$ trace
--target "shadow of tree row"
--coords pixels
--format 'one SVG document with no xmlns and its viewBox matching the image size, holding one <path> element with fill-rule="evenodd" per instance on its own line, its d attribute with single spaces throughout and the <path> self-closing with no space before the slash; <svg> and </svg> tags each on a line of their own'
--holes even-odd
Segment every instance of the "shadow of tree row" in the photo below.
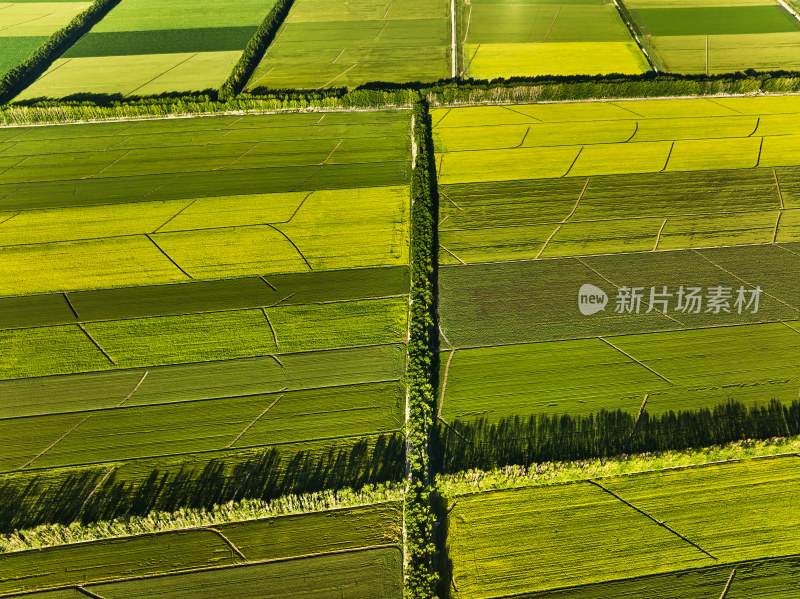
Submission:
<svg viewBox="0 0 800 599">
<path fill-rule="evenodd" d="M 127 516 L 142 515 L 154 510 L 173 511 L 182 508 L 206 508 L 232 500 L 245 498 L 272 499 L 283 495 L 351 487 L 402 480 L 404 472 L 404 440 L 400 433 L 345 442 L 322 450 L 272 447 L 261 450 L 235 453 L 204 459 L 202 455 L 189 456 L 182 461 L 165 462 L 148 470 L 135 462 L 127 463 L 112 471 L 106 466 L 9 475 L 0 481 L 0 533 L 51 523 L 68 524 L 77 520 L 85 523 Z"/>
<path fill-rule="evenodd" d="M 738 400 L 721 403 L 710 409 L 689 410 L 653 415 L 644 410 L 637 423 L 636 415 L 619 410 L 581 416 L 541 414 L 527 417 L 515 416 L 492 422 L 484 418 L 466 421 L 454 421 L 448 425 L 441 422 L 434 428 L 432 440 L 434 463 L 437 472 L 450 473 L 475 468 L 484 470 L 511 465 L 527 465 L 538 462 L 599 458 L 628 453 L 638 453 L 706 447 L 746 439 L 762 439 L 800 435 L 800 402 L 795 401 L 789 405 L 774 400 L 765 405 L 748 406 Z"/>
</svg>

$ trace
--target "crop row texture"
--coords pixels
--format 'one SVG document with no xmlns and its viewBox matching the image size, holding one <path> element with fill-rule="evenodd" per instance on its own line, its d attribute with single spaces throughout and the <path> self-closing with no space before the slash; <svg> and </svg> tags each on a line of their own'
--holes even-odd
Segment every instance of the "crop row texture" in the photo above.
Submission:
<svg viewBox="0 0 800 599">
<path fill-rule="evenodd" d="M 97 0 L 88 8 L 79 14 L 68 24 L 54 34 L 27 59 L 6 73 L 0 80 L 0 104 L 6 103 L 41 76 L 55 60 L 106 15 L 121 0 Z"/>
</svg>

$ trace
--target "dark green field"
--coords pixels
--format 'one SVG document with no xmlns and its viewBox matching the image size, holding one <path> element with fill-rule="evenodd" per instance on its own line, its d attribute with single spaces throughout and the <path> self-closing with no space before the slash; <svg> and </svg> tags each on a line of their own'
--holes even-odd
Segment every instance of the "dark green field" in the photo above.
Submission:
<svg viewBox="0 0 800 599">
<path fill-rule="evenodd" d="M 243 27 L 229 27 L 143 31 L 130 31 L 90 33 L 83 37 L 62 56 L 65 58 L 73 58 L 175 53 L 228 51 L 239 50 L 245 46 L 257 30 L 257 26 L 245 26 Z"/>
<path fill-rule="evenodd" d="M 647 33 L 656 36 L 693 35 L 758 34 L 800 31 L 800 22 L 777 4 L 770 6 L 669 7 L 665 8 L 639 8 L 633 12 L 643 21 Z"/>
</svg>

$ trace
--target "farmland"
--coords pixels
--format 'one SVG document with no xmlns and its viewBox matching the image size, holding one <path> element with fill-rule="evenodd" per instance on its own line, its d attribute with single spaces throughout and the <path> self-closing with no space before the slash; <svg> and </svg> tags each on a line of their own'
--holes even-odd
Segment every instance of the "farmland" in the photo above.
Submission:
<svg viewBox="0 0 800 599">
<path fill-rule="evenodd" d="M 6 492 L 16 493 L 32 482 L 40 489 L 25 499 L 34 501 L 62 485 L 72 485 L 81 510 L 106 509 L 99 498 L 112 496 L 119 485 L 137 488 L 164 509 L 173 509 L 178 484 L 185 500 L 192 495 L 182 477 L 218 487 L 217 495 L 199 487 L 195 500 L 205 505 L 255 484 L 259 496 L 393 479 L 402 465 L 396 438 L 404 423 L 404 368 L 408 322 L 409 148 L 407 112 L 348 114 L 274 115 L 16 129 L 2 148 L 15 164 L 3 172 L 6 189 L 1 238 L 4 279 L 0 341 L 5 357 L 0 366 L 0 434 L 10 442 L 0 458 Z M 113 514 L 135 508 L 116 499 L 109 504 Z M 164 478 L 161 488 L 148 489 L 146 480 L 155 474 Z M 370 466 L 366 447 L 385 462 L 380 467 Z M 330 472 L 299 476 L 303 469 L 330 468 Z M 329 462 L 349 455 L 346 470 Z M 81 492 L 78 481 L 95 481 Z M 37 168 L 46 159 L 53 168 Z"/>
<path fill-rule="evenodd" d="M 628 15 L 634 28 L 660 70 L 679 73 L 722 73 L 740 71 L 749 68 L 762 70 L 797 69 L 800 43 L 800 21 L 777 1 L 761 0 L 750 3 L 725 2 L 713 3 L 700 0 L 681 3 L 678 7 L 673 3 L 644 0 L 623 0 L 625 8 L 623 14 Z"/>
<path fill-rule="evenodd" d="M 439 417 L 447 423 L 508 423 L 518 418 L 564 414 L 585 419 L 604 411 L 661 418 L 672 412 L 696 412 L 734 401 L 765 406 L 776 399 L 786 407 L 796 402 L 800 368 L 800 297 L 791 281 L 797 280 L 797 158 L 793 155 L 795 98 L 640 101 L 444 109 L 433 112 L 440 190 L 440 322 Z M 762 289 L 757 312 L 740 307 L 687 309 L 681 302 L 690 285 L 704 293 L 715 286 L 731 290 L 730 303 L 738 290 Z M 576 309 L 575 293 L 585 283 L 605 292 L 608 305 L 588 317 Z M 638 289 L 643 296 L 628 305 L 624 290 Z"/>
<path fill-rule="evenodd" d="M 55 32 L 68 24 L 72 19 L 90 6 L 92 2 L 23 2 L 2 2 L 3 21 L 0 30 L 0 77 L 27 59 Z"/>
<path fill-rule="evenodd" d="M 217 88 L 227 79 L 245 47 L 273 5 L 272 1 L 238 0 L 227 4 L 222 14 L 211 0 L 194 1 L 190 10 L 176 0 L 154 2 L 150 0 L 122 0 L 109 14 L 52 64 L 51 68 L 16 99 L 45 97 L 56 98 L 78 94 L 94 94 L 147 95 L 178 91 L 195 91 Z"/>
<path fill-rule="evenodd" d="M 155 592 L 163 596 L 182 597 L 199 583 L 208 589 L 234 588 L 241 597 L 257 596 L 267 588 L 275 596 L 316 596 L 321 590 L 347 597 L 398 597 L 401 577 L 399 544 L 401 510 L 396 502 L 362 507 L 221 524 L 214 526 L 48 547 L 36 550 L 7 553 L 0 556 L 0 595 L 43 589 L 77 589 L 76 584 L 106 597 L 146 596 Z M 312 578 L 300 575 L 309 566 L 317 573 Z M 358 595 L 349 594 L 354 584 L 361 588 Z M 83 570 L 92 565 L 90 574 Z"/>
<path fill-rule="evenodd" d="M 352 87 L 375 81 L 400 83 L 412 81 L 430 82 L 450 76 L 450 42 L 449 3 L 442 0 L 427 2 L 420 0 L 357 0 L 338 6 L 322 0 L 296 0 L 281 29 L 248 83 L 248 89 L 268 88 L 275 89 L 303 88 Z"/>
<path fill-rule="evenodd" d="M 615 477 L 606 477 L 560 485 L 469 494 L 450 498 L 452 509 L 448 530 L 449 555 L 453 562 L 454 597 L 486 598 L 521 592 L 532 597 L 638 597 L 643 595 L 665 597 L 702 597 L 721 592 L 731 578 L 729 596 L 787 596 L 795 587 L 797 543 L 789 532 L 796 515 L 792 498 L 796 492 L 796 456 L 789 456 Z M 509 543 L 501 552 L 493 541 L 499 534 Z M 491 563 L 492 577 L 479 574 Z"/>
<path fill-rule="evenodd" d="M 480 79 L 521 76 L 624 73 L 635 74 L 651 70 L 646 59 L 637 46 L 613 4 L 599 0 L 579 0 L 560 4 L 547 1 L 535 2 L 516 0 L 472 0 L 458 3 L 460 14 L 458 22 L 461 46 L 460 72 L 462 76 Z"/>
</svg>

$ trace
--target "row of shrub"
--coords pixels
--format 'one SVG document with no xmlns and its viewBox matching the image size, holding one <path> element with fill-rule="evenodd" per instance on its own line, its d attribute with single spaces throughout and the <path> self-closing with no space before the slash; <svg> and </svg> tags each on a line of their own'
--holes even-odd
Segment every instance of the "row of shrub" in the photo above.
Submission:
<svg viewBox="0 0 800 599">
<path fill-rule="evenodd" d="M 41 99 L 26 101 L 0 107 L 0 124 L 9 125 L 17 124 L 54 123 L 129 118 L 176 116 L 236 112 L 251 112 L 331 110 L 362 108 L 409 108 L 421 92 L 430 106 L 442 106 L 602 99 L 710 96 L 721 94 L 748 95 L 767 93 L 800 93 L 800 73 L 784 72 L 763 73 L 748 71 L 743 73 L 720 75 L 694 75 L 680 76 L 650 73 L 642 75 L 576 76 L 549 76 L 523 78 L 399 85 L 383 84 L 366 85 L 352 90 L 337 88 L 322 90 L 278 90 L 258 89 L 251 93 L 236 93 L 232 77 L 221 93 L 213 90 L 192 94 L 180 93 L 146 97 L 125 98 L 121 95 L 82 94 L 58 100 Z M 242 66 L 241 74 L 236 77 L 236 86 L 244 85 L 251 68 Z"/>
<path fill-rule="evenodd" d="M 94 25 L 102 19 L 121 0 L 96 0 L 91 6 L 79 14 L 67 25 L 55 33 L 27 59 L 4 74 L 0 80 L 0 104 L 5 104 L 31 84 L 49 68 L 51 64 Z"/>
<path fill-rule="evenodd" d="M 432 474 L 430 467 L 430 435 L 433 428 L 435 399 L 433 379 L 433 364 L 435 356 L 436 288 L 436 217 L 438 213 L 438 197 L 436 188 L 435 163 L 430 116 L 426 101 L 418 101 L 413 106 L 412 137 L 414 162 L 411 186 L 411 296 L 407 370 L 408 415 L 407 432 L 407 455 L 409 487 L 406 497 L 404 518 L 406 531 L 406 577 L 404 591 L 405 599 L 427 599 L 434 596 L 437 576 L 434 564 L 436 549 L 433 534 L 434 523 Z"/>
<path fill-rule="evenodd" d="M 747 406 L 740 401 L 729 401 L 709 409 L 685 410 L 654 415 L 644 411 L 636 422 L 636 415 L 619 410 L 581 416 L 541 414 L 527 417 L 510 417 L 491 422 L 485 418 L 439 424 L 434 431 L 433 447 L 434 467 L 438 473 L 451 473 L 471 469 L 487 470 L 512 465 L 597 458 L 619 455 L 715 446 L 745 439 L 764 439 L 800 435 L 800 402 L 796 401 L 788 405 L 774 400 L 766 405 Z"/>
<path fill-rule="evenodd" d="M 277 1 L 245 48 L 227 81 L 220 88 L 220 98 L 225 99 L 232 97 L 241 92 L 279 30 L 289 12 L 294 0 L 277 0 Z"/>
</svg>

